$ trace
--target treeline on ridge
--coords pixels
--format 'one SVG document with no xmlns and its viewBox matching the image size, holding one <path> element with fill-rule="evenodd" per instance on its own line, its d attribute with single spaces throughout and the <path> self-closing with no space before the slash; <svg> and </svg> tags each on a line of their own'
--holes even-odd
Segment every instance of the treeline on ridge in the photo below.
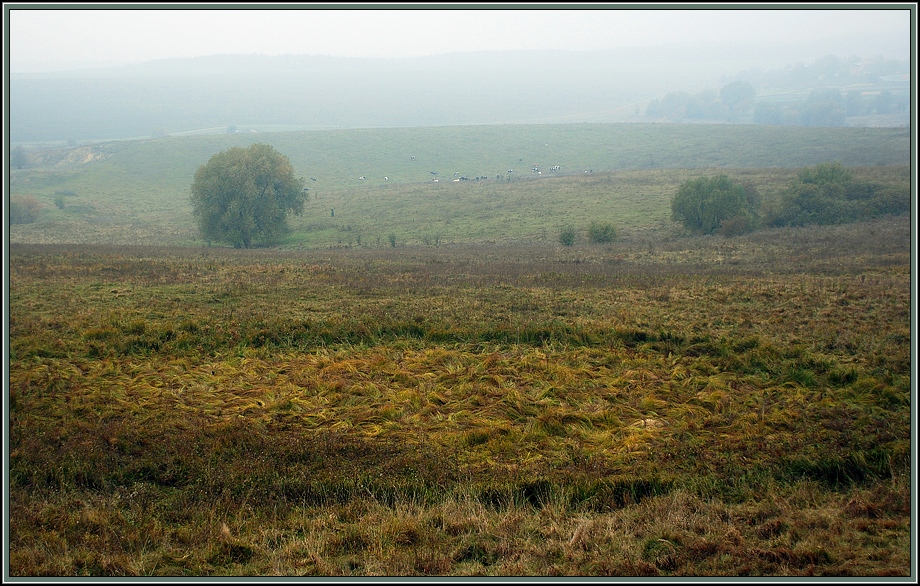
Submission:
<svg viewBox="0 0 920 586">
<path fill-rule="evenodd" d="M 742 72 L 719 89 L 709 88 L 693 93 L 686 91 L 672 91 L 659 98 L 651 100 L 645 110 L 646 117 L 667 120 L 671 122 L 700 121 L 797 126 L 845 126 L 851 120 L 866 116 L 908 115 L 910 111 L 909 71 L 908 63 L 880 58 L 862 59 L 856 56 L 841 59 L 833 54 L 807 65 L 801 64 L 780 70 L 764 72 L 756 70 Z"/>
</svg>

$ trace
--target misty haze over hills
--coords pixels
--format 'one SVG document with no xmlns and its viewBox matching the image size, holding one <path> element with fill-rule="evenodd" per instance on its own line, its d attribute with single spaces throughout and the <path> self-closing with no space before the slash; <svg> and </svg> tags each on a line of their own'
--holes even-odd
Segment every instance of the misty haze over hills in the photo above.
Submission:
<svg viewBox="0 0 920 586">
<path fill-rule="evenodd" d="M 10 138 L 12 144 L 68 143 L 129 138 L 147 138 L 180 133 L 335 128 L 641 121 L 648 102 L 672 91 L 717 90 L 743 71 L 783 69 L 831 54 L 847 56 L 903 55 L 906 71 L 909 39 L 865 38 L 787 46 L 741 45 L 705 45 L 586 51 L 519 51 L 464 53 L 401 59 L 380 59 L 308 56 L 223 55 L 183 59 L 167 59 L 114 68 L 10 75 Z"/>
</svg>

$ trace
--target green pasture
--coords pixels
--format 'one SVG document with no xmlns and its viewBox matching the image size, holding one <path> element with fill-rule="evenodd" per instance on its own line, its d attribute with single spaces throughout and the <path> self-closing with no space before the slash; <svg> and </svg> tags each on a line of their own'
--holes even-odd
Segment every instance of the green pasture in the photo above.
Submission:
<svg viewBox="0 0 920 586">
<path fill-rule="evenodd" d="M 725 172 L 737 179 L 748 177 L 769 200 L 800 167 L 833 161 L 865 169 L 909 164 L 909 129 L 777 127 L 746 125 L 576 124 L 357 129 L 176 137 L 81 146 L 68 151 L 33 153 L 33 164 L 10 174 L 10 197 L 35 197 L 44 208 L 37 223 L 11 226 L 10 242 L 84 242 L 171 244 L 199 244 L 188 198 L 195 170 L 220 150 L 260 142 L 269 143 L 289 158 L 310 191 L 306 214 L 293 220 L 294 231 L 284 247 L 387 246 L 393 234 L 398 244 L 436 244 L 454 242 L 555 241 L 560 226 L 573 225 L 584 231 L 591 221 L 611 222 L 622 232 L 662 227 L 670 222 L 669 199 L 682 181 L 706 173 Z"/>
</svg>

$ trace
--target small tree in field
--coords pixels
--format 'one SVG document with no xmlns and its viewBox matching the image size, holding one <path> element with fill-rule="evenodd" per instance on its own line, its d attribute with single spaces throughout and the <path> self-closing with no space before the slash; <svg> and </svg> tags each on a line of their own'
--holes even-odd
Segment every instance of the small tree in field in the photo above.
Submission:
<svg viewBox="0 0 920 586">
<path fill-rule="evenodd" d="M 749 196 L 749 191 L 744 186 L 734 183 L 725 174 L 713 177 L 701 177 L 687 181 L 680 188 L 672 200 L 672 218 L 676 221 L 683 223 L 686 228 L 692 232 L 703 234 L 711 234 L 721 230 L 725 223 L 727 236 L 749 231 L 754 228 L 757 212 L 755 205 L 755 198 Z"/>
<path fill-rule="evenodd" d="M 574 226 L 568 225 L 562 228 L 559 235 L 559 243 L 565 246 L 570 246 L 574 245 L 576 237 L 576 230 Z"/>
<path fill-rule="evenodd" d="M 248 248 L 256 242 L 272 242 L 289 231 L 287 217 L 289 213 L 302 214 L 306 197 L 303 180 L 295 178 L 290 160 L 269 145 L 255 144 L 245 148 L 235 147 L 217 154 L 197 170 L 191 189 L 191 203 L 202 237 L 209 241 L 224 242 L 239 248 Z"/>
</svg>

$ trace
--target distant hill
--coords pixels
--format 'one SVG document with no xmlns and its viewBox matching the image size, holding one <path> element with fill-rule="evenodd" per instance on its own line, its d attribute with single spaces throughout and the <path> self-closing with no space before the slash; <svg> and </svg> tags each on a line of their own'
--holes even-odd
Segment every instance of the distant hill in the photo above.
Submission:
<svg viewBox="0 0 920 586">
<path fill-rule="evenodd" d="M 625 106 L 634 115 L 637 103 L 671 87 L 675 79 L 634 69 L 635 56 L 547 51 L 543 52 L 471 53 L 409 59 L 371 59 L 295 56 L 230 55 L 158 61 L 114 69 L 39 75 L 20 75 L 11 77 L 11 141 L 22 142 L 137 138 L 202 129 L 268 125 L 297 129 L 428 126 L 475 124 L 534 123 L 558 121 L 622 121 L 624 116 L 616 110 Z M 685 83 L 699 70 L 684 70 Z M 567 120 L 568 115 L 594 118 Z"/>
<path fill-rule="evenodd" d="M 10 137 L 12 144 L 63 144 L 193 133 L 218 133 L 233 129 L 257 127 L 283 130 L 507 124 L 643 122 L 642 113 L 650 100 L 672 91 L 698 91 L 704 88 L 719 88 L 725 79 L 752 65 L 768 63 L 777 66 L 778 53 L 790 59 L 795 48 L 715 46 L 640 48 L 599 51 L 520 51 L 459 53 L 407 59 L 371 59 L 309 56 L 221 55 L 188 59 L 167 59 L 118 68 L 10 75 Z"/>
</svg>

